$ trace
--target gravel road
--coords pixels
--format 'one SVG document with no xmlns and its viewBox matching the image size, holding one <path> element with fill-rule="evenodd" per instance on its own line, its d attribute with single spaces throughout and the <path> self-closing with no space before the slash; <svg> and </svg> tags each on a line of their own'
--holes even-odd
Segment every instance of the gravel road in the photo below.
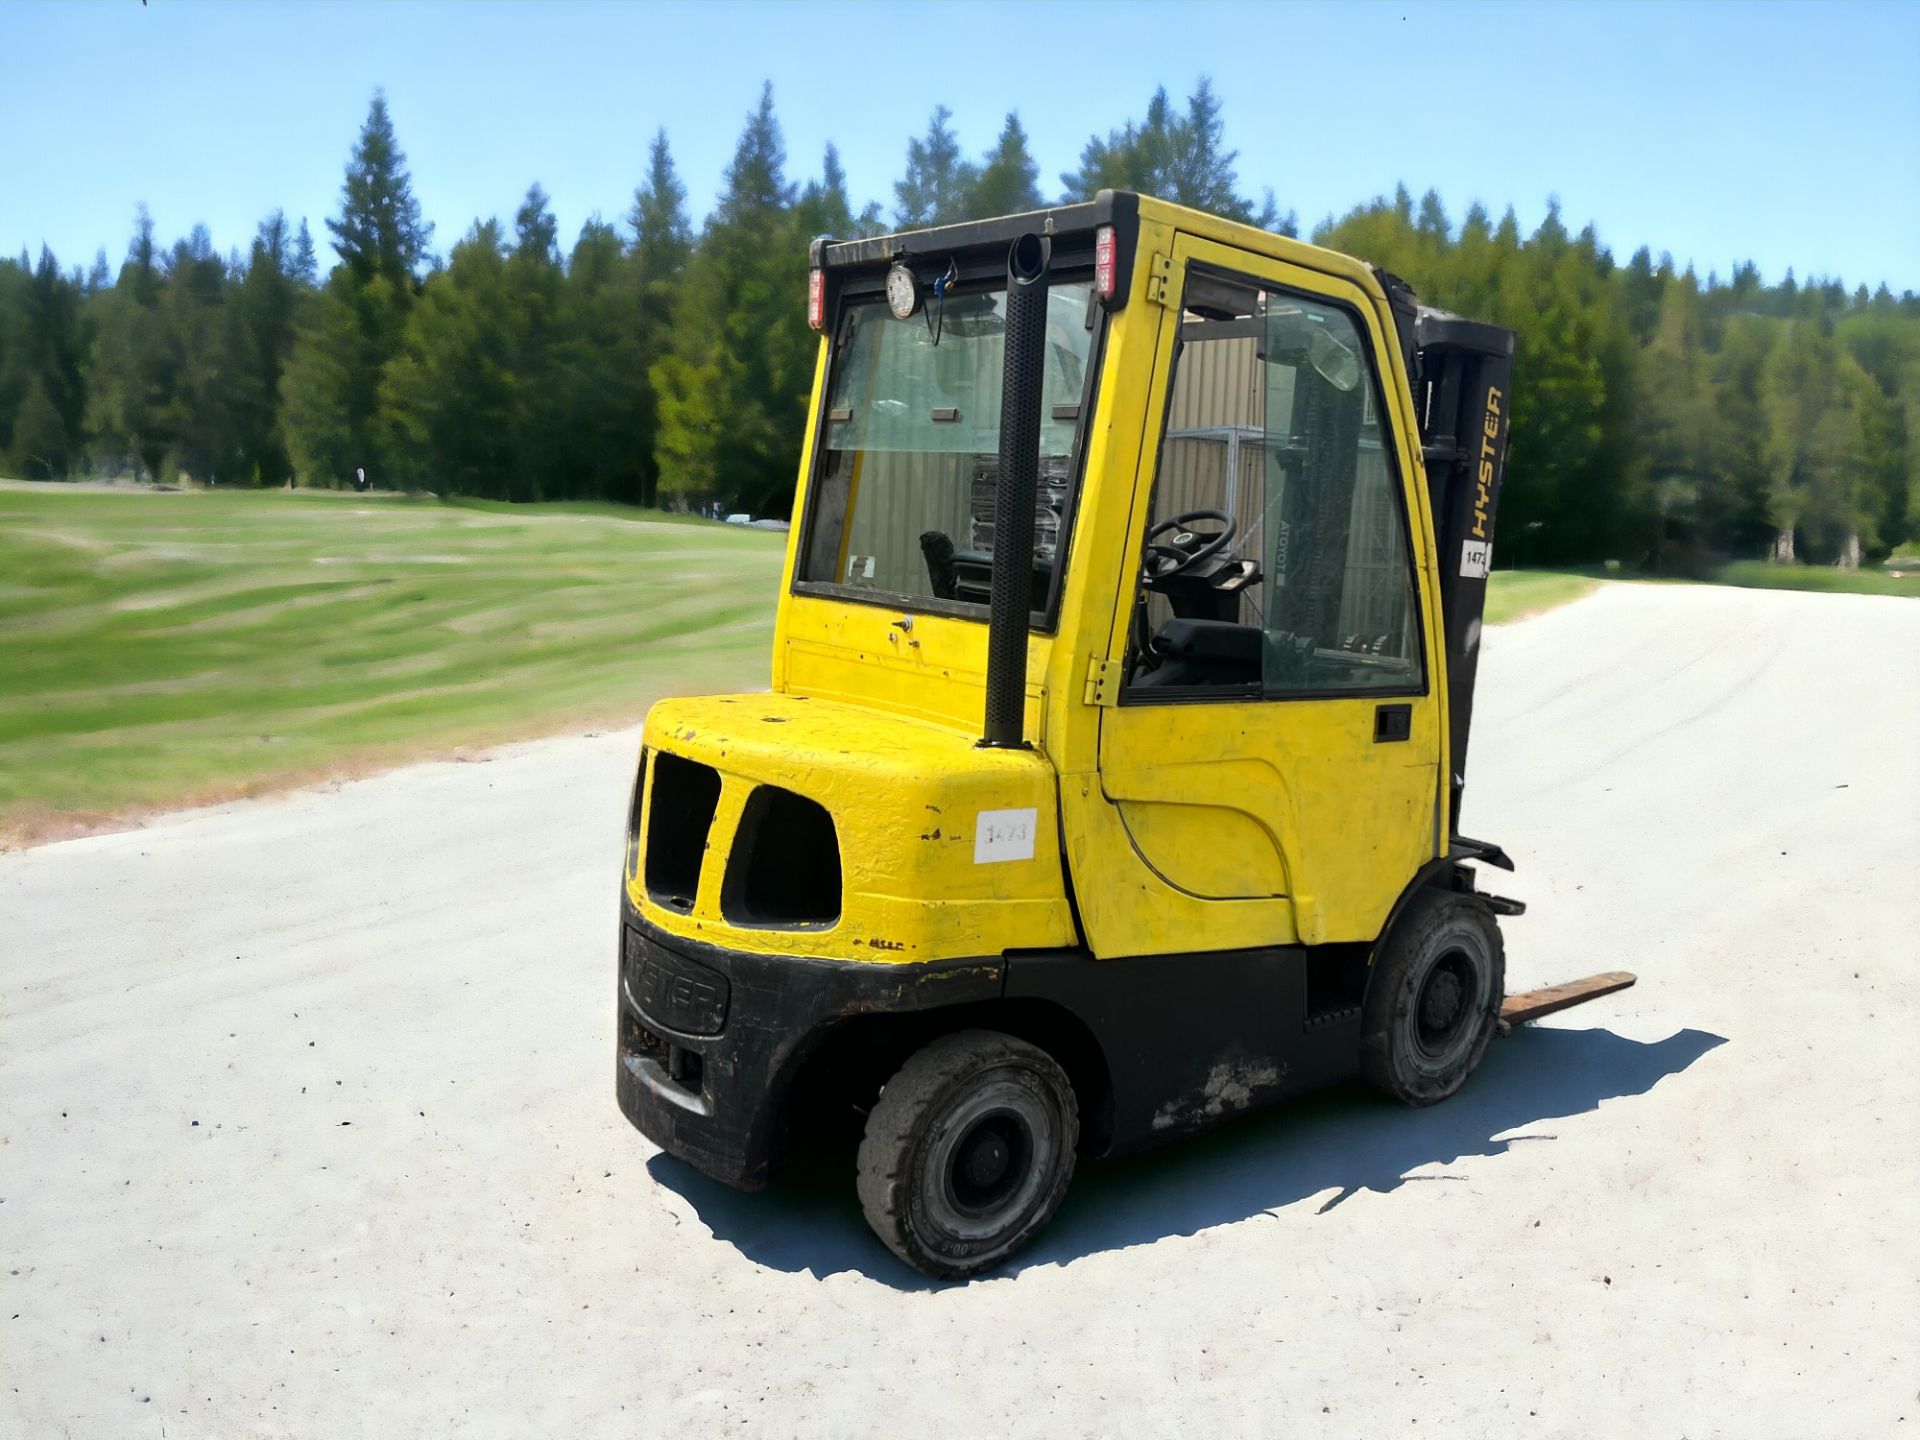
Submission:
<svg viewBox="0 0 1920 1440">
<path fill-rule="evenodd" d="M 1920 604 L 1902 600 L 1624 584 L 1489 635 L 1465 827 L 1510 849 L 1531 914 L 1507 924 L 1512 989 L 1617 967 L 1638 971 L 1640 986 L 1499 1042 L 1468 1091 L 1439 1109 L 1409 1113 L 1348 1091 L 1294 1104 L 1173 1150 L 1085 1170 L 1053 1227 L 1012 1273 L 954 1289 L 922 1285 L 864 1231 L 847 1170 L 812 1167 L 761 1196 L 734 1196 L 659 1157 L 612 1103 L 614 890 L 634 733 L 566 739 L 0 856 L 0 1435 L 177 1437 L 671 1434 L 1833 1436 L 1920 1433 Z"/>
</svg>

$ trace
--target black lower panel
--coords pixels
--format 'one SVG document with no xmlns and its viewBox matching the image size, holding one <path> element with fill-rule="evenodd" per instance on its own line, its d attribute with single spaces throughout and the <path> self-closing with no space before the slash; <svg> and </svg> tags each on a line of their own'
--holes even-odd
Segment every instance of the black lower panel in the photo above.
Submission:
<svg viewBox="0 0 1920 1440">
<path fill-rule="evenodd" d="M 896 965 L 745 953 L 669 936 L 624 906 L 618 981 L 616 1093 L 627 1118 L 670 1154 L 727 1183 L 753 1189 L 766 1182 L 781 1153 L 795 1081 L 804 1064 L 846 1026 L 900 1018 L 899 1039 L 914 1046 L 944 1029 L 983 1026 L 1022 1034 L 1057 1052 L 1089 1094 L 1081 1128 L 1090 1154 L 1119 1153 L 1174 1139 L 1251 1108 L 1355 1076 L 1366 973 L 1367 946 L 1278 947 L 1241 952 L 1094 960 L 1081 952 L 1015 953 L 1006 957 Z M 1085 1026 L 1078 1038 L 1046 1018 L 1056 1006 Z"/>
<path fill-rule="evenodd" d="M 1347 963 L 1333 948 L 1276 947 L 1254 951 L 1098 960 L 1079 954 L 1009 956 L 1005 995 L 1051 1001 L 1073 1012 L 1090 1028 L 1106 1059 L 1112 1091 L 1108 1154 L 1137 1149 L 1191 1133 L 1241 1110 L 1343 1081 L 1358 1073 L 1358 1005 L 1309 1014 L 1309 968 Z"/>
<path fill-rule="evenodd" d="M 765 1183 L 778 1157 L 792 1080 L 809 1053 L 840 1022 L 855 1016 L 909 1014 L 995 998 L 1000 994 L 1003 968 L 999 959 L 950 961 L 920 965 L 833 961 L 740 952 L 666 935 L 624 904 L 617 991 L 616 1096 L 631 1122 L 664 1150 L 725 1183 L 752 1189 Z"/>
</svg>

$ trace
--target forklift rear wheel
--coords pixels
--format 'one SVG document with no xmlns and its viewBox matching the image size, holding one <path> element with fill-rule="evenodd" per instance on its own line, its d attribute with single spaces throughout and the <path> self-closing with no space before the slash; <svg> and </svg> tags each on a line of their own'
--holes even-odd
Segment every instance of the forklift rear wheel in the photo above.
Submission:
<svg viewBox="0 0 1920 1440">
<path fill-rule="evenodd" d="M 867 1220 L 880 1239 L 906 1263 L 935 1278 L 961 1280 L 1003 1263 L 1049 1221 L 1072 1179 L 1078 1136 L 1077 1105 L 1069 1078 L 1046 1051 L 995 1030 L 966 1030 L 942 1037 L 921 1049 L 888 1081 L 867 1122 L 858 1157 L 857 1191 Z"/>
<path fill-rule="evenodd" d="M 1454 1094 L 1478 1066 L 1495 1028 L 1504 993 L 1504 947 L 1494 914 L 1481 900 L 1467 893 L 1432 891 L 1416 900 L 1396 923 L 1376 959 L 1363 1014 L 1361 1045 L 1362 1074 L 1376 1090 L 1414 1106 L 1429 1106 Z"/>
</svg>

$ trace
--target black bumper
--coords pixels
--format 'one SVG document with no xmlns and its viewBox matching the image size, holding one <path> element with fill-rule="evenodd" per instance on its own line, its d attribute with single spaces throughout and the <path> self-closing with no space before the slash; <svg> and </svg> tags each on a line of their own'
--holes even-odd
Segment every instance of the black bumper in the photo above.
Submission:
<svg viewBox="0 0 1920 1440">
<path fill-rule="evenodd" d="M 617 991 L 616 1091 L 621 1110 L 638 1129 L 668 1153 L 723 1183 L 750 1190 L 766 1185 L 779 1152 L 794 1081 L 803 1063 L 838 1023 L 857 1015 L 907 1013 L 997 997 L 1003 992 L 1006 965 L 1000 958 L 913 964 L 838 961 L 742 952 L 672 937 L 640 917 L 623 899 Z"/>
</svg>

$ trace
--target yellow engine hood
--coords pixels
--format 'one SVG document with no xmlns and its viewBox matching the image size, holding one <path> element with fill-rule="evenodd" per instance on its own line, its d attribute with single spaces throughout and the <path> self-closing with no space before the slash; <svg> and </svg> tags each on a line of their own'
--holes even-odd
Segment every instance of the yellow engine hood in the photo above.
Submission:
<svg viewBox="0 0 1920 1440">
<path fill-rule="evenodd" d="M 890 962 L 997 956 L 1007 949 L 1071 945 L 1076 938 L 1063 884 L 1054 771 L 1039 752 L 980 749 L 971 734 L 925 721 L 826 699 L 770 694 L 669 700 L 652 707 L 642 742 L 650 754 L 670 753 L 716 770 L 721 785 L 690 908 L 660 903 L 643 884 L 652 785 L 650 777 L 639 807 L 639 845 L 631 847 L 626 893 L 647 918 L 671 933 L 747 951 Z M 828 925 L 772 927 L 730 922 L 720 896 L 749 795 L 760 785 L 777 786 L 819 804 L 833 820 L 840 852 L 842 888 L 838 919 Z"/>
</svg>

